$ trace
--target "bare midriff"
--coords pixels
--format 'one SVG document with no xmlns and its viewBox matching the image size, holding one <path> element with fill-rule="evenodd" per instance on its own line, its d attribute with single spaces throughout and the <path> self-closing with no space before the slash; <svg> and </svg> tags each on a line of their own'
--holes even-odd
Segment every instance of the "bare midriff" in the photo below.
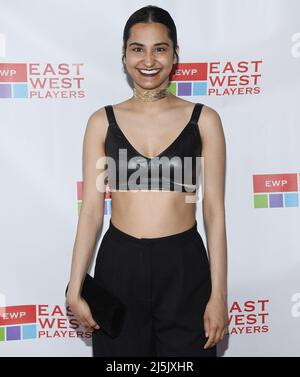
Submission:
<svg viewBox="0 0 300 377">
<path fill-rule="evenodd" d="M 166 236 L 182 232 L 191 228 L 195 222 L 195 208 L 196 194 L 183 192 L 169 191 L 111 191 L 112 206 L 111 223 L 122 231 L 135 237 L 140 238 L 154 238 Z"/>
</svg>

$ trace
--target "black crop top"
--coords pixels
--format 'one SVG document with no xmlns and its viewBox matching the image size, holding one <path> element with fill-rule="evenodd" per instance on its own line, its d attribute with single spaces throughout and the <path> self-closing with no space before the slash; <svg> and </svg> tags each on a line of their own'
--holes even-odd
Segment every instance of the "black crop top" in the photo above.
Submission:
<svg viewBox="0 0 300 377">
<path fill-rule="evenodd" d="M 109 124 L 105 139 L 105 151 L 108 183 L 111 191 L 122 190 L 154 190 L 190 192 L 195 193 L 199 186 L 199 179 L 201 152 L 202 146 L 198 123 L 203 104 L 196 103 L 193 110 L 192 115 L 188 123 L 172 143 L 162 152 L 157 156 L 151 158 L 141 155 L 130 143 L 116 122 L 112 105 L 105 106 L 106 113 Z"/>
</svg>

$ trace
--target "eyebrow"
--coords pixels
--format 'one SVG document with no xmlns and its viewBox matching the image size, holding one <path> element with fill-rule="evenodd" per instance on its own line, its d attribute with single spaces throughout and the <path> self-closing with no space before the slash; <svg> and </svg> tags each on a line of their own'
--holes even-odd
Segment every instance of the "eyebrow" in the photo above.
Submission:
<svg viewBox="0 0 300 377">
<path fill-rule="evenodd" d="M 129 47 L 133 45 L 142 46 L 142 47 L 145 45 L 137 42 L 133 42 L 129 44 Z M 154 45 L 154 46 L 163 45 L 169 46 L 169 44 L 165 42 L 160 42 L 155 44 Z"/>
</svg>

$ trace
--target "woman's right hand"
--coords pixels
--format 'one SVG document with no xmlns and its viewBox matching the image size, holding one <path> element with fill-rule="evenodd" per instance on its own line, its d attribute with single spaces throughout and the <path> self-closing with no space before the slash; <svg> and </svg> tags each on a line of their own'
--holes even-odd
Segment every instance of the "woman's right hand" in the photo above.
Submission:
<svg viewBox="0 0 300 377">
<path fill-rule="evenodd" d="M 88 331 L 92 332 L 96 329 L 100 329 L 100 327 L 93 318 L 89 307 L 87 303 L 82 297 L 78 297 L 77 299 L 69 300 L 67 298 L 67 302 L 72 312 L 80 324 L 85 327 L 86 331 Z"/>
</svg>

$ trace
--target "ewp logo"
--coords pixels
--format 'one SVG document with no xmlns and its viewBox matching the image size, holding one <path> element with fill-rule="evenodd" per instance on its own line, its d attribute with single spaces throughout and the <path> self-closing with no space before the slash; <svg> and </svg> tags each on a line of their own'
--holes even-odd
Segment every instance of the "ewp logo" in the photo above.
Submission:
<svg viewBox="0 0 300 377">
<path fill-rule="evenodd" d="M 169 89 L 174 95 L 181 96 L 195 96 L 202 95 L 215 96 L 244 95 L 259 94 L 261 91 L 262 71 L 262 60 L 250 59 L 252 60 L 232 61 L 218 61 L 203 63 L 180 63 L 175 65 L 170 75 L 170 82 Z"/>
<path fill-rule="evenodd" d="M 56 64 L 46 63 L 0 63 L 0 98 L 6 99 L 11 98 L 49 99 L 65 99 L 84 98 L 86 94 L 83 85 L 85 77 L 82 72 L 84 63 L 61 63 Z"/>
<path fill-rule="evenodd" d="M 254 175 L 253 178 L 254 206 L 254 208 L 274 208 L 297 207 L 299 206 L 299 185 L 298 180 L 299 174 L 296 173 L 292 174 L 278 174 Z"/>
<path fill-rule="evenodd" d="M 175 95 L 180 96 L 189 96 L 206 95 L 207 93 L 208 67 L 208 63 L 181 63 L 176 65 L 171 73 L 170 78 L 171 82 L 169 86 L 170 91 Z"/>
<path fill-rule="evenodd" d="M 0 66 L 0 98 L 27 98 L 28 96 L 27 69 L 27 65 L 23 63 L 2 63 Z"/>
<path fill-rule="evenodd" d="M 29 305 L 25 306 L 20 306 L 0 307 L 0 341 L 8 341 L 29 339 L 33 339 L 37 337 L 37 324 L 36 305 Z"/>
<path fill-rule="evenodd" d="M 12 341 L 30 339 L 41 339 L 70 338 L 78 337 L 85 338 L 91 338 L 91 333 L 87 331 L 83 331 L 81 325 L 70 310 L 70 307 L 64 308 L 58 305 L 51 306 L 46 304 L 41 305 L 29 305 L 4 307 L 0 308 L 0 341 Z"/>
</svg>

